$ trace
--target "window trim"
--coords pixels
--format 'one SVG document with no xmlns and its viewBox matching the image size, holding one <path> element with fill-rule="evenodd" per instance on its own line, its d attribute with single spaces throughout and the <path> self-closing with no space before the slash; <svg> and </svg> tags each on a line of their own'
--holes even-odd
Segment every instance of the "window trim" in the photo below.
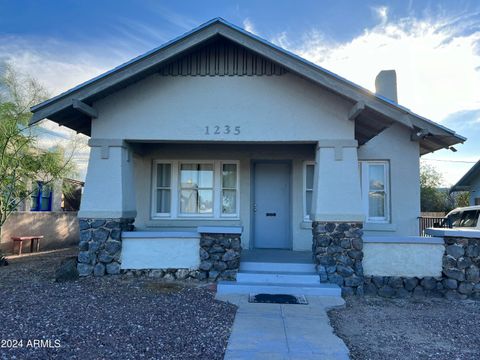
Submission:
<svg viewBox="0 0 480 360">
<path fill-rule="evenodd" d="M 240 217 L 240 160 L 234 160 L 187 159 L 155 159 L 152 164 L 151 171 L 152 174 L 151 179 L 150 193 L 151 205 L 151 220 L 172 219 L 180 220 L 184 219 L 193 220 L 238 220 Z M 179 205 L 181 188 L 180 183 L 180 176 L 179 172 L 182 164 L 213 164 L 213 210 L 211 214 L 196 214 L 180 213 L 180 203 Z M 234 164 L 237 166 L 236 193 L 236 214 L 222 214 L 222 206 L 221 202 L 222 196 L 222 172 L 223 164 Z M 171 202 L 170 213 L 156 213 L 157 167 L 158 164 L 171 164 Z"/>
<path fill-rule="evenodd" d="M 308 214 L 307 208 L 306 194 L 308 190 L 307 187 L 307 166 L 312 165 L 315 167 L 315 161 L 311 160 L 312 161 L 305 161 L 304 160 L 302 169 L 303 175 L 302 198 L 303 196 L 303 220 L 307 222 L 312 221 L 312 220 Z M 313 186 L 311 190 L 312 192 L 312 196 L 313 194 Z M 314 171 L 314 178 L 315 176 L 315 169 Z M 313 195 L 312 197 L 312 202 L 313 200 Z"/>
<path fill-rule="evenodd" d="M 367 223 L 374 223 L 381 224 L 390 223 L 391 219 L 391 215 L 390 194 L 391 191 L 390 186 L 390 164 L 388 160 L 360 160 L 360 175 L 361 189 L 362 203 Z M 369 198 L 368 194 L 370 190 L 369 183 L 368 173 L 368 169 L 369 165 L 383 165 L 384 169 L 384 188 L 385 198 L 384 202 L 385 216 L 383 217 L 369 217 Z"/>
</svg>

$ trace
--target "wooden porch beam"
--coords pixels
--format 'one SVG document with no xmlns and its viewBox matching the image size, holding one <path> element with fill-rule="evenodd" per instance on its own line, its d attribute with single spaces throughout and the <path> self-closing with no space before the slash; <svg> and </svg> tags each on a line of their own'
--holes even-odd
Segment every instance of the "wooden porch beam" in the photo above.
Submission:
<svg viewBox="0 0 480 360">
<path fill-rule="evenodd" d="M 96 110 L 90 106 L 81 101 L 77 99 L 72 99 L 72 104 L 74 109 L 77 110 L 85 115 L 89 116 L 91 118 L 97 118 L 98 114 Z"/>
<path fill-rule="evenodd" d="M 355 120 L 365 109 L 365 103 L 362 101 L 358 101 L 351 109 L 349 112 L 348 117 L 349 120 L 351 121 L 355 121 Z"/>
</svg>

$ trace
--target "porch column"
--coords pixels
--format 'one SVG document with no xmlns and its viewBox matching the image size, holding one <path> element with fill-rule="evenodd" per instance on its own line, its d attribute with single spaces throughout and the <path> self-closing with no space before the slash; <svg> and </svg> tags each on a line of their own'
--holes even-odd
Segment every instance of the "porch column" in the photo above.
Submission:
<svg viewBox="0 0 480 360">
<path fill-rule="evenodd" d="M 342 287 L 342 295 L 363 294 L 363 268 L 362 264 L 363 252 L 362 230 L 364 218 L 364 214 L 362 208 L 359 167 L 357 153 L 357 142 L 353 140 L 330 140 L 318 142 L 316 151 L 312 208 L 313 253 L 321 281 L 335 283 Z"/>
<path fill-rule="evenodd" d="M 120 273 L 121 239 L 121 232 L 125 230 L 133 230 L 133 223 L 136 215 L 135 192 L 133 166 L 130 149 L 126 141 L 113 139 L 90 139 L 89 144 L 91 149 L 84 190 L 82 195 L 81 206 L 79 213 L 80 237 L 78 261 L 77 266 L 80 276 L 114 274 Z"/>
</svg>

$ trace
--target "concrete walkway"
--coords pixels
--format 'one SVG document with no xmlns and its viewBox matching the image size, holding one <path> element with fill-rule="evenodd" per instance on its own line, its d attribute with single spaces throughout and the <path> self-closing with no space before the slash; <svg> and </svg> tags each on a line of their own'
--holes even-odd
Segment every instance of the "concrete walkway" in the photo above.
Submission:
<svg viewBox="0 0 480 360">
<path fill-rule="evenodd" d="M 317 297 L 313 296 L 307 297 L 309 305 L 254 304 L 248 302 L 248 295 L 230 295 L 217 295 L 218 300 L 231 302 L 239 307 L 235 319 L 224 360 L 251 359 L 273 360 L 282 359 L 294 360 L 320 359 L 325 360 L 336 359 L 349 359 L 348 349 L 342 340 L 333 334 L 326 311 L 332 307 L 345 306 L 342 298 Z"/>
</svg>

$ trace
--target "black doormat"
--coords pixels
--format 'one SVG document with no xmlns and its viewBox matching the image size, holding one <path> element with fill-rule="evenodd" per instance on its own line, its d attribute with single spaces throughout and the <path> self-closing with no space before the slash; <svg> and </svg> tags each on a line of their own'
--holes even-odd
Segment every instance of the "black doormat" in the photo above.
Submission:
<svg viewBox="0 0 480 360">
<path fill-rule="evenodd" d="M 249 303 L 263 303 L 286 304 L 297 304 L 304 305 L 309 304 L 304 295 L 300 295 L 296 296 L 297 295 L 277 294 L 250 294 L 249 299 Z"/>
</svg>

